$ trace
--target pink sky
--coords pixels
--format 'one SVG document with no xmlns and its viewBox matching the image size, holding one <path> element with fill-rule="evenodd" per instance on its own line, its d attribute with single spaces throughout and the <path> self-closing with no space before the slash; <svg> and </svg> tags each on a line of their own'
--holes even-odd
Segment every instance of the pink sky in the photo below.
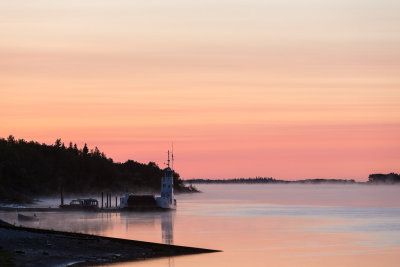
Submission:
<svg viewBox="0 0 400 267">
<path fill-rule="evenodd" d="M 86 141 L 90 147 L 97 146 L 116 161 L 131 159 L 142 162 L 154 161 L 162 166 L 172 140 L 175 145 L 176 170 L 185 178 L 223 178 L 265 176 L 286 179 L 311 178 L 352 178 L 365 181 L 371 172 L 400 172 L 400 22 L 399 3 L 390 0 L 376 1 L 261 1 L 154 1 L 55 1 L 28 1 L 3 1 L 0 7 L 0 138 L 12 134 L 17 138 L 52 143 L 58 138 L 83 145 Z"/>
</svg>

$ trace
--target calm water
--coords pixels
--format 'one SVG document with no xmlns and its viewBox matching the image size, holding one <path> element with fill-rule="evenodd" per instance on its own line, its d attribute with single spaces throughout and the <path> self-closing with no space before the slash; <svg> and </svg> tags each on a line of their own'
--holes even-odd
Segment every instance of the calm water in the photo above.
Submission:
<svg viewBox="0 0 400 267">
<path fill-rule="evenodd" d="M 41 222 L 25 224 L 30 226 L 82 232 L 93 234 L 224 250 L 220 253 L 174 257 L 111 265 L 118 266 L 290 266 L 397 266 L 400 261 L 400 186 L 330 185 L 197 185 L 203 194 L 177 195 L 179 208 L 173 212 L 117 213 L 83 213 L 79 212 L 65 213 L 36 213 Z M 15 213 L 1 212 L 0 218 L 19 225 Z M 57 204 L 57 200 L 45 200 L 39 204 L 45 206 Z"/>
</svg>

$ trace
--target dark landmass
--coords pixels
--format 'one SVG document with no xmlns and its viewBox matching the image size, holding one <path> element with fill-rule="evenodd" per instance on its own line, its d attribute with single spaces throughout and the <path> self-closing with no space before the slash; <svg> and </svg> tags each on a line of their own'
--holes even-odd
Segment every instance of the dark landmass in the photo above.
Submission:
<svg viewBox="0 0 400 267">
<path fill-rule="evenodd" d="M 194 179 L 184 180 L 184 183 L 189 184 L 213 183 L 216 184 L 256 184 L 260 183 L 275 184 L 320 184 L 324 183 L 337 184 L 393 184 L 400 183 L 400 175 L 395 173 L 391 173 L 387 174 L 373 174 L 369 175 L 369 180 L 366 182 L 357 182 L 353 179 L 312 179 L 296 180 L 292 181 L 275 179 L 271 177 L 242 178 L 226 179 Z"/>
<path fill-rule="evenodd" d="M 123 163 L 114 162 L 96 147 L 90 151 L 86 144 L 83 148 L 78 149 L 77 145 L 71 142 L 66 147 L 61 139 L 57 139 L 54 145 L 47 145 L 32 141 L 28 142 L 22 139 L 16 140 L 12 135 L 6 139 L 0 139 L 0 201 L 14 203 L 30 202 L 34 197 L 43 196 L 55 196 L 59 194 L 62 185 L 66 194 L 98 194 L 103 191 L 107 192 L 122 193 L 127 191 L 134 192 L 159 192 L 161 185 L 162 169 L 158 167 L 156 163 L 152 162 L 145 164 L 130 160 Z M 185 186 L 178 173 L 174 172 L 174 189 L 177 193 L 196 192 L 195 188 Z"/>
<path fill-rule="evenodd" d="M 194 179 L 184 180 L 185 183 L 190 184 L 206 183 L 225 184 L 262 184 L 266 183 L 271 184 L 287 184 L 291 183 L 309 184 L 332 183 L 339 184 L 352 184 L 357 183 L 354 179 L 349 180 L 339 179 L 310 179 L 290 181 L 286 180 L 278 180 L 273 178 L 261 177 L 257 177 L 255 178 L 245 178 L 223 179 L 225 180 L 219 179 Z"/>
<path fill-rule="evenodd" d="M 97 265 L 105 263 L 129 261 L 151 258 L 216 252 L 220 251 L 147 242 L 75 233 L 14 226 L 0 220 L 0 266 L 56 266 L 72 264 L 75 266 L 84 266 Z"/>
<path fill-rule="evenodd" d="M 391 173 L 387 174 L 373 174 L 369 175 L 369 179 L 368 183 L 375 184 L 393 184 L 400 183 L 400 175 L 395 173 Z"/>
</svg>

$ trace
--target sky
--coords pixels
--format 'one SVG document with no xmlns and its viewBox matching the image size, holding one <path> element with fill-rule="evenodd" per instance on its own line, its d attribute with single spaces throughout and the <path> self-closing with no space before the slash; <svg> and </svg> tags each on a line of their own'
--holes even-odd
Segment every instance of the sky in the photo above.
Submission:
<svg viewBox="0 0 400 267">
<path fill-rule="evenodd" d="M 51 144 L 59 137 L 67 144 L 71 141 L 81 147 L 86 142 L 90 148 L 97 147 L 109 157 L 121 162 L 131 159 L 145 163 L 153 161 L 163 167 L 172 142 L 174 143 L 175 168 L 183 179 L 198 178 L 274 177 L 280 179 L 325 178 L 344 178 L 365 181 L 371 173 L 400 172 L 400 2 L 392 0 L 262 0 L 229 0 L 199 1 L 179 0 L 163 1 L 159 0 L 139 1 L 129 0 L 0 1 L 0 139 L 12 134 L 16 137 Z"/>
</svg>

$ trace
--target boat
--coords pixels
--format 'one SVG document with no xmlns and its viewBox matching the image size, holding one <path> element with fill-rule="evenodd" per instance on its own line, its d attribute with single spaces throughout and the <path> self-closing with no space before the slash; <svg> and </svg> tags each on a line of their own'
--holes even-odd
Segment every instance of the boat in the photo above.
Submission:
<svg viewBox="0 0 400 267">
<path fill-rule="evenodd" d="M 170 168 L 170 152 L 168 149 L 168 160 L 167 167 L 164 171 L 163 175 L 161 179 L 161 192 L 160 196 L 148 195 L 137 195 L 127 192 L 124 197 L 120 197 L 120 208 L 124 209 L 135 210 L 167 210 L 176 209 L 177 203 L 175 198 L 174 200 L 173 180 L 174 170 Z M 172 154 L 172 167 L 173 165 L 173 152 Z"/>
<path fill-rule="evenodd" d="M 159 207 L 163 209 L 176 209 L 176 199 L 174 199 L 173 180 L 173 176 L 174 172 L 173 171 L 169 166 L 169 152 L 168 155 L 168 166 L 164 171 L 164 176 L 162 177 L 161 184 L 161 196 L 157 197 L 155 197 L 156 202 Z"/>
<path fill-rule="evenodd" d="M 18 214 L 18 220 L 21 221 L 39 221 L 39 219 L 36 215 L 35 213 L 33 216 L 24 215 L 22 214 Z"/>
<path fill-rule="evenodd" d="M 60 205 L 60 208 L 66 209 L 77 210 L 95 210 L 99 208 L 98 204 L 98 200 L 91 198 L 88 198 L 84 199 L 75 199 L 70 202 L 70 204 L 66 205 Z"/>
</svg>

